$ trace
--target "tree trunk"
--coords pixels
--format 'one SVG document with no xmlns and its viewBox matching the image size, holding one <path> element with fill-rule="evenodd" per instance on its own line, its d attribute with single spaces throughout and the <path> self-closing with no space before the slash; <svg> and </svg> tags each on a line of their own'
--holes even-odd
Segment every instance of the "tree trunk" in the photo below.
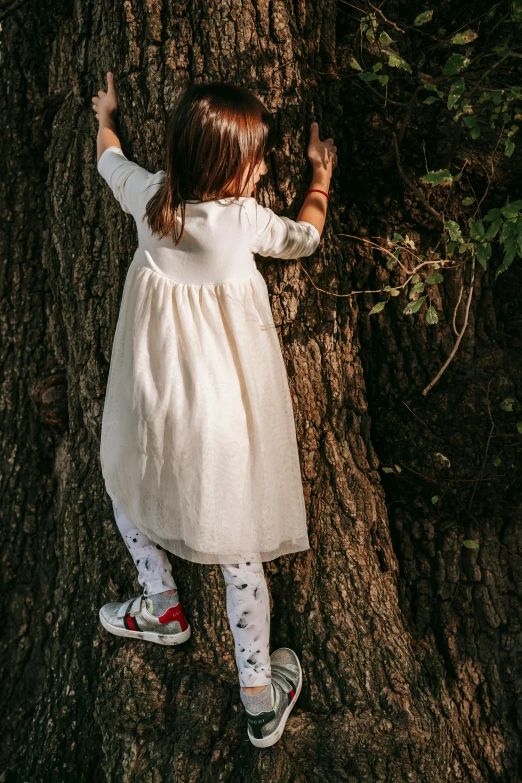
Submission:
<svg viewBox="0 0 522 783">
<path fill-rule="evenodd" d="M 454 360 L 427 396 L 421 393 L 449 355 L 455 339 L 451 322 L 461 283 L 458 269 L 441 288 L 437 327 L 404 315 L 396 299 L 381 315 L 368 317 L 374 295 L 348 296 L 352 290 L 381 288 L 391 277 L 365 244 L 341 235 L 384 236 L 389 228 L 429 237 L 434 221 L 395 171 L 378 162 L 390 140 L 375 114 L 371 94 L 354 91 L 349 64 L 357 27 L 330 2 L 238 3 L 51 3 L 28 1 L 3 10 L 1 91 L 5 125 L 2 137 L 2 450 L 4 635 L 2 782 L 175 782 L 437 781 L 518 782 L 521 776 L 520 567 L 520 438 L 510 437 L 498 403 L 521 387 L 520 324 L 521 265 L 515 265 L 495 283 L 492 273 L 477 268 L 467 331 Z M 123 152 L 153 172 L 164 167 L 162 141 L 168 109 L 184 79 L 233 81 L 254 90 L 277 116 L 280 145 L 270 158 L 260 201 L 295 219 L 310 176 L 304 160 L 311 119 L 319 120 L 321 138 L 334 136 L 340 161 L 321 247 L 312 258 L 299 261 L 256 259 L 268 285 L 294 400 L 311 549 L 264 564 L 272 601 L 271 649 L 289 645 L 300 655 L 304 676 L 302 692 L 279 743 L 261 752 L 248 742 L 220 567 L 189 563 L 171 555 L 174 574 L 193 633 L 190 641 L 174 649 L 109 636 L 98 623 L 99 606 L 137 594 L 135 569 L 117 529 L 99 467 L 99 434 L 112 342 L 126 272 L 136 246 L 135 223 L 119 207 L 96 170 L 96 121 L 90 100 L 105 83 L 107 69 L 115 72 Z M 447 142 L 434 129 L 415 126 L 404 136 L 403 149 L 421 148 L 423 133 L 437 149 Z M 514 193 L 514 175 L 505 170 L 496 176 L 497 193 Z M 422 168 L 413 152 L 403 155 L 403 167 Z M 462 539 L 479 539 L 479 550 L 463 548 Z M 394 7 L 410 19 L 416 14 L 406 3 Z"/>
</svg>

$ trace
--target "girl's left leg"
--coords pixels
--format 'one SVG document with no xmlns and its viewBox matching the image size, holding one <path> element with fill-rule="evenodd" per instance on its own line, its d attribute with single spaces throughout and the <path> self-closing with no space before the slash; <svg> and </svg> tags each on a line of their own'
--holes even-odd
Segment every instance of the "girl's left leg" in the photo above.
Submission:
<svg viewBox="0 0 522 783">
<path fill-rule="evenodd" d="M 112 500 L 115 519 L 119 530 L 133 559 L 138 572 L 138 582 L 144 589 L 143 596 L 148 597 L 169 591 L 174 591 L 170 594 L 177 593 L 177 587 L 172 572 L 172 568 L 164 549 L 159 545 L 150 540 L 147 536 L 137 529 L 116 504 L 115 500 L 111 498 Z"/>
<path fill-rule="evenodd" d="M 271 684 L 271 671 L 269 651 L 270 621 L 270 608 L 268 588 L 262 563 L 247 562 L 243 564 L 233 565 L 220 565 L 226 584 L 226 604 L 229 621 L 235 644 L 236 660 L 240 683 L 243 689 Z"/>
</svg>

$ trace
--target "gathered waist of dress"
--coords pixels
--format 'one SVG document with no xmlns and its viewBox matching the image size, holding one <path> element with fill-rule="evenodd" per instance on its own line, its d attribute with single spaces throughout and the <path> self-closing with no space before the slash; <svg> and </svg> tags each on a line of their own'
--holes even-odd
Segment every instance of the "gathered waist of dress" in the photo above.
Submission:
<svg viewBox="0 0 522 783">
<path fill-rule="evenodd" d="M 214 269 L 205 273 L 197 269 L 197 261 L 191 262 L 192 268 L 187 264 L 183 270 L 178 267 L 174 273 L 171 263 L 157 263 L 149 251 L 138 248 L 133 263 L 137 271 L 146 268 L 155 274 L 167 279 L 173 284 L 195 288 L 224 286 L 231 284 L 239 284 L 260 277 L 264 280 L 255 263 L 253 256 L 250 264 L 242 264 L 240 269 L 230 269 L 230 277 L 219 273 L 219 265 Z M 246 270 L 247 274 L 243 274 Z"/>
</svg>

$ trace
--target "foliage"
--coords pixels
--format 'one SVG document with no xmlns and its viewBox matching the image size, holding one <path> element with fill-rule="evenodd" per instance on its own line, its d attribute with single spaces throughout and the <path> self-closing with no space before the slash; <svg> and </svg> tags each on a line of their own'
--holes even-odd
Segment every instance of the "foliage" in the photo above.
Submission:
<svg viewBox="0 0 522 783">
<path fill-rule="evenodd" d="M 455 146 L 481 144 L 481 152 L 489 145 L 491 157 L 496 153 L 510 159 L 515 151 L 522 117 L 522 87 L 513 81 L 520 78 L 520 53 L 516 45 L 522 23 L 522 1 L 498 2 L 485 13 L 450 33 L 441 30 L 436 10 L 426 10 L 406 24 L 401 20 L 391 20 L 376 6 L 363 2 L 357 6 L 361 11 L 357 49 L 350 61 L 356 79 L 373 93 L 382 91 L 383 107 L 387 106 L 391 90 L 402 97 L 410 84 L 411 90 L 397 145 L 397 166 L 405 181 L 434 213 L 438 214 L 429 202 L 430 194 L 444 194 L 444 208 L 440 213 L 440 234 L 433 247 L 419 254 L 413 241 L 396 233 L 387 242 L 387 267 L 392 269 L 399 264 L 408 274 L 407 284 L 383 288 L 388 297 L 374 305 L 369 314 L 382 312 L 386 304 L 404 289 L 408 300 L 402 311 L 405 316 L 421 312 L 429 325 L 439 321 L 431 296 L 432 287 L 444 282 L 443 270 L 476 261 L 485 271 L 498 258 L 494 278 L 508 269 L 517 256 L 522 259 L 522 199 L 492 206 L 483 213 L 489 187 L 478 197 L 463 180 L 463 170 L 455 171 L 451 164 L 430 170 L 418 177 L 419 187 L 410 183 L 402 171 L 399 156 L 399 144 L 413 112 L 435 112 L 436 121 L 454 125 Z M 439 52 L 439 72 L 426 73 L 412 54 L 411 39 L 416 35 L 423 35 L 433 57 Z"/>
</svg>

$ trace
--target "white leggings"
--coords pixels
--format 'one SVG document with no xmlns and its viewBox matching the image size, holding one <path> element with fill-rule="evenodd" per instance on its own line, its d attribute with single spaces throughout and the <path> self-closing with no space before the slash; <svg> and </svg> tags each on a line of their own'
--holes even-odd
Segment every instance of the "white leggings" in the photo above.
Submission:
<svg viewBox="0 0 522 783">
<path fill-rule="evenodd" d="M 220 565 L 226 585 L 226 608 L 230 626 L 235 642 L 235 654 L 241 687 L 253 687 L 265 685 L 271 682 L 271 673 L 269 652 L 270 610 L 268 588 L 264 574 L 263 563 L 251 563 L 233 565 Z M 117 525 L 132 557 L 138 572 L 138 582 L 144 589 L 143 596 L 149 596 L 172 589 L 177 589 L 172 572 L 172 567 L 164 549 L 153 542 L 130 522 L 112 499 L 114 513 Z"/>
</svg>

